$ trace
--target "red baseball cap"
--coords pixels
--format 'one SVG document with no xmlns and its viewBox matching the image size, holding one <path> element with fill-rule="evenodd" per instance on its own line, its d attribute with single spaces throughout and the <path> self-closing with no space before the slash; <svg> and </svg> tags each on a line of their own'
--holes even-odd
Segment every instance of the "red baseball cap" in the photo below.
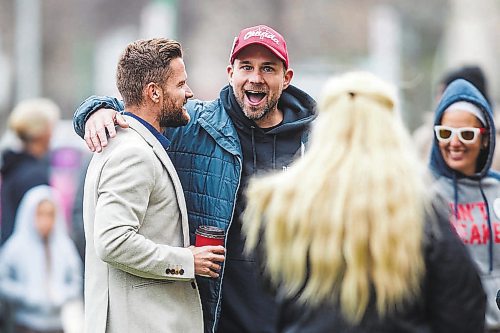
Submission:
<svg viewBox="0 0 500 333">
<path fill-rule="evenodd" d="M 286 43 L 283 37 L 273 29 L 265 25 L 260 25 L 243 29 L 236 38 L 235 36 L 230 58 L 230 63 L 233 64 L 234 60 L 239 52 L 245 47 L 254 44 L 262 45 L 268 49 L 284 62 L 286 68 L 288 68 L 289 61 Z"/>
</svg>

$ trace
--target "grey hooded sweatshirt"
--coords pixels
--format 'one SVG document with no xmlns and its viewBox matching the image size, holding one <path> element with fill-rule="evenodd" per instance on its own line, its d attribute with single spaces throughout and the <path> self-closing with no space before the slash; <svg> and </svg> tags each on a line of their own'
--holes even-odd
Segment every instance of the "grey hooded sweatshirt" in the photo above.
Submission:
<svg viewBox="0 0 500 333">
<path fill-rule="evenodd" d="M 462 240 L 476 265 L 487 297 L 486 324 L 486 329 L 500 329 L 500 312 L 496 304 L 496 294 L 500 286 L 500 182 L 498 174 L 490 170 L 495 146 L 495 128 L 492 111 L 490 106 L 484 97 L 470 82 L 459 79 L 452 82 L 446 89 L 436 110 L 434 124 L 439 125 L 445 110 L 452 104 L 459 101 L 464 101 L 472 103 L 480 108 L 484 114 L 489 142 L 488 146 L 480 152 L 477 161 L 475 174 L 470 177 L 448 167 L 439 149 L 437 138 L 433 140 L 430 163 L 430 168 L 435 178 L 434 189 L 447 200 L 447 205 L 441 208 L 449 211 L 449 219 L 459 236 Z"/>
</svg>

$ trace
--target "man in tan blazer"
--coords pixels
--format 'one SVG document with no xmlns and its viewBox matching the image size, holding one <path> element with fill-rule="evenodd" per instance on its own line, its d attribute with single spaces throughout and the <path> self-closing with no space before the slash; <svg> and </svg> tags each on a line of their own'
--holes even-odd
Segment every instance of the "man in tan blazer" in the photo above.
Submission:
<svg viewBox="0 0 500 333">
<path fill-rule="evenodd" d="M 201 304 L 195 279 L 195 273 L 217 277 L 220 264 L 224 259 L 224 250 L 222 246 L 189 247 L 189 234 L 186 208 L 182 188 L 176 172 L 166 152 L 169 144 L 168 140 L 160 134 L 165 127 L 183 126 L 190 121 L 184 105 L 193 95 L 186 82 L 187 78 L 180 43 L 165 39 L 138 40 L 128 45 L 120 59 L 117 70 L 117 85 L 125 103 L 125 115 L 130 127 L 118 130 L 116 138 L 103 153 L 94 155 L 87 172 L 84 199 L 84 222 L 86 242 L 85 301 L 85 331 L 90 333 L 111 332 L 178 332 L 186 333 L 203 331 Z"/>
</svg>

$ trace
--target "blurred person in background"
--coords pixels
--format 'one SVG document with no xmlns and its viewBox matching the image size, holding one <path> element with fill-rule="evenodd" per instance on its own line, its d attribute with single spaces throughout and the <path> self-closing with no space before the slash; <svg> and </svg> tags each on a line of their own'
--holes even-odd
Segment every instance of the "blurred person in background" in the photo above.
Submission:
<svg viewBox="0 0 500 333">
<path fill-rule="evenodd" d="M 71 213 L 71 230 L 70 234 L 77 248 L 82 261 L 85 261 L 85 238 L 83 216 L 83 205 L 84 189 L 85 179 L 90 159 L 85 158 L 79 171 L 79 176 L 76 184 L 77 184 L 73 205 Z"/>
<path fill-rule="evenodd" d="M 451 83 L 457 79 L 463 79 L 468 81 L 474 85 L 481 93 L 489 104 L 492 105 L 492 101 L 488 93 L 488 82 L 484 72 L 478 65 L 465 65 L 463 66 L 452 70 L 445 73 L 440 82 L 437 89 L 439 98 L 441 97 L 445 90 Z"/>
<path fill-rule="evenodd" d="M 476 264 L 487 296 L 486 328 L 488 332 L 500 332 L 500 315 L 496 303 L 496 293 L 500 286 L 500 181 L 490 170 L 495 149 L 495 126 L 491 108 L 487 100 L 475 86 L 466 80 L 459 79 L 452 82 L 445 90 L 435 112 L 434 129 L 435 133 L 433 141 L 430 163 L 430 168 L 435 178 L 434 190 L 446 199 L 446 205 L 441 207 L 441 214 L 448 214 L 449 220 L 462 240 Z"/>
<path fill-rule="evenodd" d="M 411 332 L 445 332 L 482 333 L 484 326 L 485 298 L 478 275 L 464 247 L 454 233 L 444 214 L 438 214 L 439 201 L 430 196 L 423 181 L 424 169 L 410 143 L 410 137 L 396 113 L 395 88 L 370 73 L 354 72 L 331 79 L 324 88 L 318 118 L 312 128 L 310 146 L 306 154 L 284 173 L 277 173 L 253 179 L 248 187 L 243 229 L 247 235 L 246 250 L 259 253 L 258 260 L 281 301 L 278 332 L 313 332 L 317 333 L 338 332 L 394 333 Z"/>
<path fill-rule="evenodd" d="M 60 115 L 60 110 L 55 103 L 47 99 L 33 99 L 21 102 L 14 109 L 8 118 L 8 125 L 21 142 L 22 146 L 20 152 L 9 149 L 3 152 L 0 174 L 2 178 L 0 197 L 1 211 L 1 231 L 0 244 L 4 243 L 13 231 L 17 208 L 24 194 L 31 188 L 38 185 L 49 184 L 49 163 L 48 155 L 53 129 Z"/>
<path fill-rule="evenodd" d="M 69 234 L 75 245 L 79 254 L 80 258 L 84 264 L 82 272 L 82 291 L 84 287 L 85 258 L 85 248 L 86 242 L 84 229 L 83 212 L 83 202 L 84 190 L 85 178 L 90 159 L 85 159 L 79 171 L 79 176 L 76 184 L 77 184 L 73 206 L 71 212 L 71 229 L 69 230 Z"/>
<path fill-rule="evenodd" d="M 491 100 L 488 93 L 488 82 L 483 70 L 478 65 L 474 65 L 466 65 L 450 70 L 444 73 L 437 85 L 434 103 L 438 104 L 444 91 L 449 84 L 455 80 L 460 78 L 468 81 L 474 85 L 483 95 L 490 104 L 491 106 Z M 434 120 L 434 111 L 428 111 L 424 113 L 423 124 L 416 129 L 413 134 L 413 139 L 417 147 L 420 156 L 425 163 L 429 161 L 434 134 L 432 127 Z M 500 170 L 500 151 L 497 151 L 494 156 L 493 169 Z M 500 137 L 498 134 L 496 138 Z"/>
<path fill-rule="evenodd" d="M 44 184 L 34 187 L 27 191 L 20 204 L 15 224 L 14 232 L 4 245 L 0 253 L 0 297 L 9 303 L 13 313 L 14 333 L 63 333 L 63 321 L 62 314 L 64 306 L 73 301 L 81 299 L 81 276 L 82 264 L 75 247 L 66 230 L 66 224 L 52 189 Z M 73 316 L 69 319 L 82 325 L 83 312 L 77 316 Z"/>
<path fill-rule="evenodd" d="M 500 148 L 496 147 L 494 153 L 492 162 L 491 169 L 495 171 L 495 177 L 499 178 L 500 180 Z M 500 112 L 496 111 L 493 108 L 494 114 L 494 119 L 495 123 L 500 123 Z M 495 142 L 498 141 L 500 142 L 500 129 L 497 129 L 495 135 Z"/>
<path fill-rule="evenodd" d="M 292 161 L 303 154 L 308 137 L 309 126 L 315 118 L 316 103 L 309 95 L 291 84 L 293 71 L 289 66 L 289 58 L 285 40 L 278 32 L 264 24 L 241 30 L 235 40 L 230 53 L 230 61 L 227 70 L 229 84 L 221 89 L 219 98 L 212 101 L 191 101 L 185 104 L 192 120 L 186 126 L 163 131 L 171 143 L 168 153 L 177 171 L 184 190 L 189 219 L 191 239 L 193 240 L 196 228 L 200 225 L 214 225 L 226 230 L 226 261 L 218 279 L 197 277 L 204 314 L 205 332 L 231 333 L 238 332 L 274 332 L 278 315 L 275 301 L 258 282 L 259 271 L 252 254 L 243 254 L 244 238 L 241 232 L 241 215 L 246 204 L 243 194 L 250 176 L 268 170 L 285 171 Z M 107 131 L 112 138 L 115 134 L 114 122 L 118 122 L 120 126 L 126 126 L 120 114 L 112 110 L 101 110 L 91 115 L 95 111 L 101 108 L 123 109 L 123 104 L 115 98 L 92 96 L 83 103 L 75 113 L 74 123 L 77 133 L 85 138 L 92 151 L 101 151 L 103 145 L 107 145 Z"/>
</svg>

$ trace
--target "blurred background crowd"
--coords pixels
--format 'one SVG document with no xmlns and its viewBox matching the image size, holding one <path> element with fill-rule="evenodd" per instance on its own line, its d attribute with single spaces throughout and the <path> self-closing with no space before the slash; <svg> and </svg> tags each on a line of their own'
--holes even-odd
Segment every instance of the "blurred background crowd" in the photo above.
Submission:
<svg viewBox="0 0 500 333">
<path fill-rule="evenodd" d="M 287 40 L 291 67 L 295 70 L 294 84 L 317 98 L 325 81 L 332 75 L 354 69 L 370 71 L 397 85 L 401 103 L 399 111 L 406 126 L 412 133 L 424 160 L 428 159 L 428 146 L 433 134 L 429 115 L 449 77 L 468 77 L 489 98 L 494 110 L 500 99 L 500 0 L 354 0 L 259 0 L 253 1 L 229 0 L 85 0 L 0 0 L 0 139 L 2 178 L 2 218 L 6 213 L 6 197 L 38 185 L 49 184 L 57 190 L 56 203 L 60 210 L 64 233 L 71 237 L 79 252 L 81 265 L 84 246 L 79 188 L 90 156 L 81 140 L 73 132 L 71 121 L 74 110 L 90 94 L 119 96 L 115 83 L 115 70 L 119 54 L 129 42 L 140 38 L 167 37 L 179 40 L 183 45 L 190 86 L 198 99 L 214 99 L 227 80 L 226 69 L 234 34 L 247 25 L 266 24 L 279 30 Z M 7 180 L 6 171 L 10 166 L 9 155 L 15 154 L 13 169 L 26 168 L 13 177 L 19 181 Z M 3 244 L 16 227 L 3 219 L 0 224 Z M 83 272 L 77 263 L 70 262 L 65 276 Z M 79 299 L 69 291 L 66 296 L 57 295 L 57 306 L 62 307 L 62 299 Z M 77 292 L 81 292 L 81 279 L 72 279 Z M 18 208 L 22 195 L 18 195 L 13 205 Z M 46 263 L 59 262 L 56 257 Z M 500 171 L 500 163 L 492 166 Z"/>
<path fill-rule="evenodd" d="M 2 124 L 16 103 L 24 98 L 42 96 L 51 98 L 61 107 L 63 119 L 69 119 L 75 108 L 84 98 L 93 93 L 117 95 L 114 73 L 119 53 L 128 42 L 140 38 L 167 36 L 181 41 L 186 52 L 186 63 L 189 74 L 189 82 L 197 98 L 208 99 L 215 97 L 226 81 L 225 71 L 234 34 L 242 28 L 260 23 L 267 24 L 282 32 L 287 41 L 292 67 L 295 71 L 294 83 L 316 97 L 321 86 L 329 75 L 354 68 L 369 70 L 399 85 L 403 104 L 401 108 L 406 123 L 412 131 L 422 122 L 422 113 L 432 107 L 437 81 L 446 70 L 468 63 L 479 64 L 486 73 L 493 97 L 500 94 L 500 65 L 498 61 L 500 50 L 500 5 L 498 0 L 425 0 L 417 2 L 406 0 L 310 0 L 236 1 L 154 0 L 89 0 L 84 2 L 72 0 L 62 2 L 54 0 L 2 0 L 0 5 L 0 120 Z"/>
</svg>

